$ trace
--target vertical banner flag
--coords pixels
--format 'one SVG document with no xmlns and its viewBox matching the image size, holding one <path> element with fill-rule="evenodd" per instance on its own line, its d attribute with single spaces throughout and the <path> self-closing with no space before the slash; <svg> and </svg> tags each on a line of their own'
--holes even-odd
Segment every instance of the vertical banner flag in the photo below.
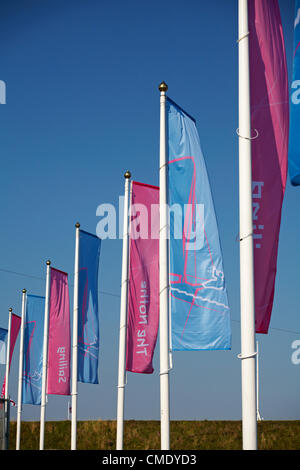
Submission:
<svg viewBox="0 0 300 470">
<path fill-rule="evenodd" d="M 285 189 L 287 176 L 289 117 L 289 102 L 288 82 L 284 41 L 279 7 L 277 0 L 250 0 L 248 4 L 249 18 L 249 32 L 251 119 L 252 136 L 253 226 L 254 269 L 255 285 L 255 305 L 256 333 L 267 333 L 269 326 L 273 303 L 277 262 L 277 257 L 282 205 Z"/>
<path fill-rule="evenodd" d="M 98 275 L 101 240 L 96 236 L 80 229 L 79 248 L 79 268 L 78 303 L 79 308 L 78 317 L 78 382 L 98 384 L 98 367 L 99 345 L 99 329 L 98 306 Z"/>
<path fill-rule="evenodd" d="M 230 312 L 225 284 L 223 264 L 216 217 L 205 163 L 202 153 L 198 133 L 194 119 L 168 98 L 167 103 L 168 147 L 168 161 L 169 169 L 168 174 L 169 196 L 170 226 L 170 278 L 172 349 L 177 350 L 202 350 L 231 349 L 231 339 Z"/>
<path fill-rule="evenodd" d="M 132 181 L 132 188 L 130 212 L 130 223 L 129 272 L 128 311 L 127 341 L 126 364 L 126 370 L 137 373 L 153 373 L 152 361 L 157 338 L 159 318 L 159 191 L 158 187 Z"/>
<path fill-rule="evenodd" d="M 6 364 L 6 342 L 8 331 L 7 329 L 0 328 L 0 364 Z"/>
<path fill-rule="evenodd" d="M 294 45 L 293 68 L 291 91 L 290 112 L 290 129 L 289 152 L 289 171 L 291 183 L 292 185 L 296 186 L 300 185 L 300 140 L 299 136 L 300 128 L 300 0 L 295 0 L 295 10 L 294 33 Z"/>
<path fill-rule="evenodd" d="M 15 345 L 17 339 L 21 324 L 21 319 L 22 318 L 17 315 L 12 313 L 11 318 L 11 324 L 10 341 L 9 362 L 9 369 L 10 369 L 13 353 Z M 4 382 L 2 388 L 1 397 L 5 397 L 5 376 L 4 378 Z"/>
<path fill-rule="evenodd" d="M 50 284 L 49 315 L 49 330 L 48 353 L 47 394 L 70 395 L 70 310 L 69 301 L 68 274 L 51 267 Z"/>
<path fill-rule="evenodd" d="M 23 369 L 22 384 L 22 403 L 26 404 L 41 405 L 42 378 L 43 348 L 44 315 L 45 307 L 45 298 L 43 297 L 31 295 L 27 295 L 26 318 L 24 336 Z"/>
</svg>

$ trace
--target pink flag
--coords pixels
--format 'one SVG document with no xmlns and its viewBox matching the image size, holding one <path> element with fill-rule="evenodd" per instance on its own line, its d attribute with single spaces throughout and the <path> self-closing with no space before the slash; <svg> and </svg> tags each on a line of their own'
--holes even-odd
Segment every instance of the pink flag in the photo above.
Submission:
<svg viewBox="0 0 300 470">
<path fill-rule="evenodd" d="M 10 342 L 9 363 L 9 371 L 11 365 L 12 357 L 15 345 L 18 335 L 20 329 L 21 321 L 21 317 L 18 316 L 12 313 L 11 318 L 11 323 Z M 1 397 L 5 397 L 5 389 L 6 377 L 4 377 L 4 380 L 2 388 Z"/>
<path fill-rule="evenodd" d="M 48 369 L 47 394 L 70 395 L 70 310 L 69 301 L 68 278 L 68 274 L 51 267 L 50 295 L 49 306 L 49 331 L 48 354 Z"/>
<path fill-rule="evenodd" d="M 277 265 L 277 257 L 282 205 L 286 185 L 288 153 L 289 107 L 289 96 L 285 49 L 279 6 L 277 0 L 249 0 L 248 5 L 249 16 L 250 48 L 251 111 L 252 141 L 253 214 L 254 258 L 255 280 L 255 299 L 256 333 L 267 333 L 273 305 L 275 280 Z"/>
<path fill-rule="evenodd" d="M 128 307 L 127 349 L 126 360 L 126 370 L 138 373 L 153 373 L 152 361 L 157 337 L 159 314 L 159 200 L 159 187 L 133 182 L 132 187 L 130 233 L 130 244 Z"/>
</svg>

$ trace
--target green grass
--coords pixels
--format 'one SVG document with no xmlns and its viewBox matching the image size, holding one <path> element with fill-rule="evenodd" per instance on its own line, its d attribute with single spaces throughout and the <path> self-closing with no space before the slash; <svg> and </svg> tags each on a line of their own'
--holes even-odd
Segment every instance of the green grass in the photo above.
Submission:
<svg viewBox="0 0 300 470">
<path fill-rule="evenodd" d="M 171 450 L 242 450 L 242 425 L 240 421 L 171 421 L 170 432 Z M 263 421 L 258 423 L 258 449 L 263 450 L 300 450 L 300 421 Z M 100 421 L 78 421 L 77 426 L 77 450 L 115 450 L 116 434 L 116 421 Z M 125 421 L 124 430 L 124 450 L 160 450 L 160 421 L 135 421 Z M 71 437 L 71 421 L 58 421 L 56 422 L 46 422 L 45 429 L 45 449 L 69 450 Z M 39 422 L 21 422 L 21 450 L 39 450 Z M 15 450 L 16 430 L 16 422 L 10 422 L 10 449 Z"/>
</svg>

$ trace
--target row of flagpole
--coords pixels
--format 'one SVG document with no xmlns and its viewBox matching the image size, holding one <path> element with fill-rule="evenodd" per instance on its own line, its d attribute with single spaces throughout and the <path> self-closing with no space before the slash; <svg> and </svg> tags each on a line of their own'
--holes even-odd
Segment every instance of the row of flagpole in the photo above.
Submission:
<svg viewBox="0 0 300 470">
<path fill-rule="evenodd" d="M 241 299 L 242 386 L 243 434 L 245 449 L 256 449 L 256 400 L 254 302 L 253 267 L 252 204 L 251 173 L 251 143 L 249 73 L 249 60 L 247 0 L 239 0 L 239 122 L 240 188 L 240 227 L 241 241 L 240 245 Z M 167 86 L 163 81 L 159 87 L 160 93 L 160 165 L 159 170 L 160 192 L 160 220 L 159 269 L 160 339 L 160 409 L 161 431 L 161 450 L 168 450 L 170 446 L 169 370 L 169 285 L 168 252 L 167 173 L 166 114 L 166 96 Z M 128 288 L 128 245 L 129 237 L 128 226 L 129 188 L 130 172 L 125 172 L 124 230 L 123 244 L 120 319 L 119 357 L 116 449 L 123 450 L 124 418 L 124 401 L 126 374 L 125 368 Z M 74 282 L 72 365 L 72 394 L 71 450 L 76 450 L 77 412 L 77 379 L 78 293 L 79 233 L 80 225 L 76 224 Z M 42 393 L 40 427 L 40 450 L 44 449 L 46 393 L 48 323 L 49 313 L 50 262 L 47 261 L 43 358 Z M 24 328 L 26 293 L 24 288 L 22 299 L 21 341 L 19 367 L 18 409 L 16 449 L 20 449 L 20 438 Z"/>
<path fill-rule="evenodd" d="M 238 38 L 239 58 L 239 178 L 240 260 L 240 305 L 241 327 L 241 366 L 243 445 L 244 450 L 257 449 L 257 419 L 260 419 L 258 407 L 258 387 L 257 348 L 255 336 L 254 256 L 253 247 L 252 180 L 250 89 L 249 42 L 248 7 L 248 0 L 238 0 L 239 12 L 239 34 Z M 160 97 L 159 203 L 160 207 L 159 240 L 159 320 L 160 342 L 160 400 L 161 450 L 170 450 L 170 431 L 169 348 L 170 322 L 169 301 L 170 290 L 169 279 L 169 240 L 167 176 L 166 94 L 168 87 L 163 81 L 159 87 Z M 117 427 L 116 446 L 117 450 L 123 450 L 124 420 L 124 403 L 126 379 L 126 345 L 128 294 L 129 241 L 130 172 L 125 172 L 125 179 L 122 268 L 121 287 L 118 380 L 117 413 Z M 72 404 L 71 449 L 76 450 L 77 418 L 77 393 L 78 313 L 79 233 L 80 224 L 76 224 L 74 282 L 72 364 Z M 48 325 L 49 307 L 50 261 L 47 261 L 43 355 L 43 370 L 40 433 L 40 449 L 44 448 L 46 394 Z M 24 320 L 26 300 L 26 289 L 22 294 L 22 312 L 20 344 L 18 395 L 17 434 L 16 448 L 20 449 L 20 434 L 22 391 Z M 5 397 L 8 398 L 8 375 L 6 371 Z"/>
<path fill-rule="evenodd" d="M 243 444 L 244 450 L 257 449 L 257 397 L 255 331 L 254 287 L 253 234 L 252 209 L 251 143 L 250 86 L 249 57 L 248 0 L 239 0 L 239 156 L 239 196 L 240 218 L 240 282 L 241 336 L 241 352 L 242 400 Z M 159 164 L 160 211 L 159 266 L 159 305 L 160 353 L 160 411 L 161 433 L 161 450 L 170 450 L 169 365 L 169 285 L 168 250 L 167 177 L 166 109 L 166 92 L 168 88 L 164 81 L 159 85 L 160 95 L 160 157 Z M 128 174 L 125 181 L 125 200 L 121 298 L 119 361 L 118 402 L 117 435 L 117 450 L 123 449 L 124 398 L 125 376 L 125 351 L 127 316 L 128 247 Z"/>
<path fill-rule="evenodd" d="M 161 450 L 167 450 L 170 448 L 170 420 L 169 397 L 169 281 L 168 242 L 169 232 L 167 202 L 167 150 L 166 127 L 166 92 L 168 88 L 166 84 L 162 82 L 159 87 L 160 95 L 160 150 L 159 185 L 160 223 L 159 234 L 159 319 L 160 341 L 160 411 L 161 433 Z M 129 244 L 129 219 L 128 215 L 129 201 L 129 180 L 131 176 L 130 172 L 125 172 L 125 180 L 123 238 L 122 270 L 121 291 L 120 322 L 119 352 L 118 383 L 117 422 L 117 450 L 123 450 L 124 420 L 124 400 L 126 376 L 126 337 L 127 321 L 128 289 Z"/>
<path fill-rule="evenodd" d="M 45 434 L 45 421 L 47 398 L 47 393 L 54 394 L 71 395 L 72 404 L 71 431 L 71 450 L 76 450 L 77 444 L 77 407 L 78 381 L 94 383 L 98 383 L 97 371 L 90 372 L 91 362 L 87 367 L 88 371 L 87 375 L 81 370 L 79 378 L 78 371 L 78 333 L 79 289 L 79 269 L 80 236 L 89 243 L 97 239 L 89 247 L 93 246 L 91 254 L 96 271 L 90 274 L 92 287 L 87 284 L 88 279 L 83 277 L 81 287 L 88 287 L 88 297 L 96 293 L 97 274 L 101 240 L 88 232 L 80 231 L 80 225 L 77 221 L 75 225 L 75 254 L 73 304 L 73 336 L 70 348 L 70 361 L 66 363 L 65 358 L 56 371 L 58 383 L 68 383 L 69 379 L 64 376 L 61 381 L 61 374 L 67 366 L 69 375 L 72 361 L 72 388 L 68 386 L 62 389 L 49 390 L 49 337 L 50 315 L 53 323 L 53 304 L 58 308 L 55 315 L 62 315 L 62 309 L 67 315 L 66 322 L 70 322 L 69 297 L 67 279 L 67 273 L 51 268 L 50 259 L 46 263 L 46 274 L 45 297 L 32 296 L 44 301 L 43 308 L 43 325 L 42 337 L 39 343 L 41 348 L 41 372 L 34 371 L 35 379 L 40 373 L 42 385 L 34 388 L 40 391 L 40 401 L 34 396 L 24 403 L 40 404 L 40 430 L 39 449 L 44 450 Z M 16 338 L 20 329 L 19 371 L 18 384 L 16 450 L 20 450 L 21 430 L 21 420 L 23 397 L 23 387 L 27 380 L 31 381 L 31 375 L 24 372 L 25 353 L 24 348 L 24 334 L 29 320 L 27 316 L 27 289 L 22 290 L 22 309 L 20 321 L 20 327 L 16 331 Z M 10 345 L 11 334 L 10 330 L 11 324 L 12 308 L 9 312 L 9 319 L 5 387 L 5 397 L 8 401 L 8 383 L 9 369 L 12 352 Z M 94 303 L 90 304 L 90 300 L 86 300 L 86 304 L 81 314 L 86 315 L 89 308 L 94 309 L 98 317 L 97 307 Z M 92 344 L 97 352 L 93 359 L 98 368 L 98 336 L 96 332 L 97 341 Z M 56 295 L 55 288 L 52 294 L 52 275 L 60 296 L 59 301 Z M 81 324 L 81 347 L 84 343 L 84 338 L 85 333 Z M 56 334 L 60 335 L 61 330 L 55 330 L 52 334 L 52 342 Z M 54 276 L 62 276 L 65 281 L 65 288 L 61 282 L 61 277 Z M 26 358 L 31 347 L 27 343 Z M 84 263 L 87 263 L 86 254 L 83 253 Z M 34 337 L 34 329 L 31 334 L 31 344 Z M 88 272 L 87 264 L 83 271 Z M 55 317 L 54 326 L 59 317 Z M 86 350 L 80 352 L 85 356 Z M 65 326 L 60 322 L 60 328 Z M 42 320 L 39 315 L 37 321 Z M 51 274 L 53 270 L 57 274 Z M 85 317 L 87 322 L 91 320 Z M 86 322 L 84 328 L 88 328 Z M 61 297 L 63 303 L 61 308 Z M 38 311 L 41 316 L 42 311 Z"/>
<path fill-rule="evenodd" d="M 74 288 L 73 328 L 73 342 L 72 347 L 73 351 L 72 364 L 72 401 L 71 446 L 71 450 L 76 450 L 77 420 L 77 365 L 78 319 L 78 282 L 79 240 L 79 230 L 80 224 L 76 222 L 75 251 L 75 265 Z M 43 345 L 42 380 L 40 418 L 40 428 L 39 449 L 44 450 L 45 430 L 45 418 L 47 398 L 46 394 L 48 359 L 49 316 L 50 282 L 50 267 L 51 263 L 49 259 L 46 263 L 46 282 L 45 303 L 44 322 Z M 22 398 L 23 365 L 24 351 L 25 316 L 26 312 L 26 296 L 27 292 L 24 288 L 22 291 L 22 301 L 20 335 L 19 363 L 18 386 L 17 417 L 16 438 L 16 450 L 20 450 L 21 430 Z M 9 363 L 11 328 L 11 320 L 12 310 L 10 307 L 9 311 L 8 334 L 5 382 L 5 399 L 8 403 Z"/>
</svg>

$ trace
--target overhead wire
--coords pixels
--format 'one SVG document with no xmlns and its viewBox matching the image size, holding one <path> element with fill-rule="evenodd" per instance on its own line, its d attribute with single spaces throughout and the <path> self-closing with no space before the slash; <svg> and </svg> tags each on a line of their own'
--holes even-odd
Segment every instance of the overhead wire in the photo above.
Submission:
<svg viewBox="0 0 300 470">
<path fill-rule="evenodd" d="M 16 275 L 38 280 L 45 281 L 45 278 L 38 276 L 32 275 L 25 273 L 19 272 L 12 270 L 1 268 L 0 267 L 0 272 L 3 272 Z M 300 331 L 298 331 L 286 329 L 274 327 L 270 327 L 270 330 L 278 331 L 291 334 L 296 334 L 300 335 Z M 107 291 L 101 290 L 97 290 L 98 294 L 99 294 L 120 298 L 120 294 L 115 294 Z M 234 322 L 240 323 L 240 320 L 234 319 L 230 319 Z M 69 275 L 74 276 L 73 272 Z M 72 284 L 69 285 L 72 286 Z"/>
</svg>

